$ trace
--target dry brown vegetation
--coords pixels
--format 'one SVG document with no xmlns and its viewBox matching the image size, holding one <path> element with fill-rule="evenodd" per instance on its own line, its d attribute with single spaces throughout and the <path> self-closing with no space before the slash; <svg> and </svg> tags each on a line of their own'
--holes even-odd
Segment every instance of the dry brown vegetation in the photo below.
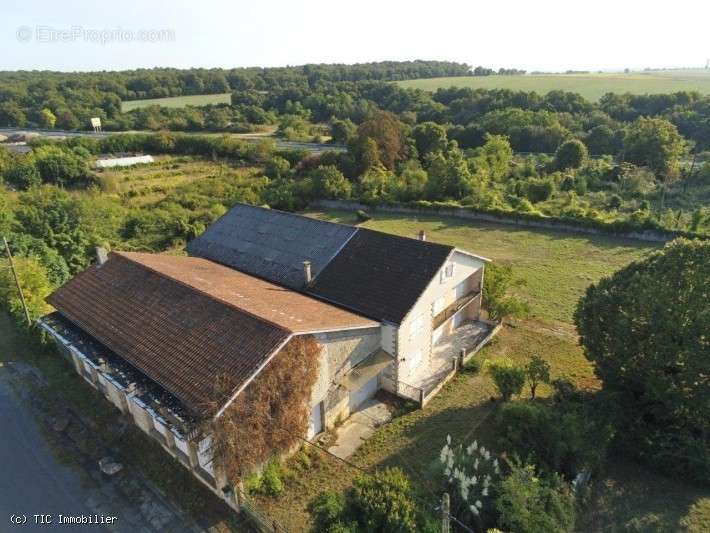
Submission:
<svg viewBox="0 0 710 533">
<path fill-rule="evenodd" d="M 294 448 L 306 433 L 310 412 L 310 396 L 318 375 L 321 346 L 310 336 L 300 336 L 292 339 L 216 421 L 212 425 L 214 462 L 232 481 L 240 480 L 271 458 Z M 226 385 L 225 380 L 220 380 L 220 388 Z"/>
</svg>

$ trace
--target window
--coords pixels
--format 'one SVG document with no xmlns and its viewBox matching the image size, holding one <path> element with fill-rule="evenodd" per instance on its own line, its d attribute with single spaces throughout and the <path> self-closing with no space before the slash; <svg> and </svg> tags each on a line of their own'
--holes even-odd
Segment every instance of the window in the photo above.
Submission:
<svg viewBox="0 0 710 533">
<path fill-rule="evenodd" d="M 434 316 L 438 315 L 440 312 L 444 310 L 445 304 L 445 300 L 443 296 L 436 299 L 433 304 L 433 312 Z"/>
<path fill-rule="evenodd" d="M 440 283 L 444 283 L 447 279 L 452 278 L 454 274 L 454 270 L 455 264 L 453 263 L 448 263 L 440 272 Z"/>
<path fill-rule="evenodd" d="M 424 315 L 420 315 L 413 320 L 410 325 L 409 334 L 409 338 L 412 339 L 418 335 L 420 331 L 424 328 Z"/>
</svg>

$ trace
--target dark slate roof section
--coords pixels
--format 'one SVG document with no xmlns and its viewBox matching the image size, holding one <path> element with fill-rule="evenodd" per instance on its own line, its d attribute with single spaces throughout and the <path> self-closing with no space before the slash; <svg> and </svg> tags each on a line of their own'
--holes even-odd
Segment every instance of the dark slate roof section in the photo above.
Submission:
<svg viewBox="0 0 710 533">
<path fill-rule="evenodd" d="M 314 219 L 289 213 L 243 204 L 237 204 L 221 218 L 214 223 L 201 235 L 187 245 L 189 255 L 202 257 L 291 288 L 300 289 L 304 287 L 303 261 L 311 261 L 312 273 L 314 277 L 326 266 L 358 229 L 353 227 Z"/>
<path fill-rule="evenodd" d="M 49 296 L 47 301 L 71 322 L 111 350 L 139 371 L 172 394 L 194 415 L 203 416 L 212 414 L 215 404 L 224 405 L 232 391 L 215 391 L 215 378 L 223 374 L 233 378 L 234 390 L 246 382 L 277 348 L 288 339 L 290 333 L 284 329 L 254 317 L 170 278 L 164 276 L 122 255 L 112 254 L 104 265 L 90 267 Z"/>
<path fill-rule="evenodd" d="M 388 321 L 397 324 L 401 322 L 443 265 L 454 247 L 402 237 L 360 228 L 340 252 L 317 277 L 307 292 L 313 295 L 376 319 Z"/>
</svg>

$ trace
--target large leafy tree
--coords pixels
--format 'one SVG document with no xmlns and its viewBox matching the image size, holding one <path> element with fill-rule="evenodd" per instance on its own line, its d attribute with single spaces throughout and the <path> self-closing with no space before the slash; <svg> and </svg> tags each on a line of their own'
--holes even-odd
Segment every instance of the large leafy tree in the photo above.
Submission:
<svg viewBox="0 0 710 533">
<path fill-rule="evenodd" d="M 656 117 L 640 117 L 628 127 L 623 144 L 624 157 L 628 161 L 635 164 L 648 167 L 660 178 L 666 182 L 677 177 L 679 173 L 679 159 L 688 152 L 687 143 L 679 133 L 675 125 L 665 119 Z"/>
<path fill-rule="evenodd" d="M 587 289 L 576 310 L 575 319 L 587 357 L 595 363 L 595 371 L 613 405 L 619 440 L 628 450 L 660 467 L 689 474 L 707 480 L 710 476 L 710 418 L 710 304 L 710 242 L 677 240 L 643 260 L 632 264 Z"/>
<path fill-rule="evenodd" d="M 396 162 L 403 158 L 403 152 L 405 147 L 402 129 L 402 125 L 398 119 L 393 113 L 385 111 L 379 111 L 359 126 L 355 143 L 355 152 L 358 154 L 363 151 L 368 139 L 373 140 L 377 147 L 379 154 L 381 163 L 389 170 L 394 170 Z"/>
</svg>

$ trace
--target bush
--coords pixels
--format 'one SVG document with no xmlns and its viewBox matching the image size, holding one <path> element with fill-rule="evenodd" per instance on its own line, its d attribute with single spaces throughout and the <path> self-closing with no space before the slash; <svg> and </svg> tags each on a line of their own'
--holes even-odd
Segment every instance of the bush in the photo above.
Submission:
<svg viewBox="0 0 710 533">
<path fill-rule="evenodd" d="M 337 531 L 343 531 L 354 530 L 345 523 L 344 523 L 346 511 L 346 504 L 344 496 L 333 491 L 327 491 L 322 493 L 310 504 L 308 509 L 313 519 L 313 532 L 334 533 Z"/>
<path fill-rule="evenodd" d="M 276 460 L 270 460 L 260 474 L 253 474 L 245 479 L 245 489 L 249 492 L 271 496 L 277 496 L 283 491 L 284 487 L 282 479 L 283 474 L 281 464 Z"/>
<path fill-rule="evenodd" d="M 562 143 L 558 148 L 555 154 L 555 167 L 561 170 L 580 168 L 586 159 L 588 154 L 587 147 L 579 140 L 574 139 Z"/>
<path fill-rule="evenodd" d="M 573 531 L 576 517 L 575 498 L 569 487 L 557 476 L 539 477 L 532 465 L 527 465 L 512 463 L 510 473 L 500 485 L 499 494 L 495 505 L 500 514 L 498 522 L 502 530 L 518 533 L 567 533 Z"/>
<path fill-rule="evenodd" d="M 357 210 L 356 215 L 357 219 L 361 222 L 365 222 L 370 221 L 372 217 L 366 212 L 363 210 Z"/>
<path fill-rule="evenodd" d="M 498 391 L 504 401 L 509 401 L 513 395 L 519 395 L 522 391 L 525 381 L 526 373 L 524 368 L 508 360 L 489 361 L 485 363 L 486 372 L 491 376 Z"/>
<path fill-rule="evenodd" d="M 364 475 L 356 479 L 352 490 L 344 497 L 332 492 L 325 492 L 315 499 L 309 508 L 313 518 L 315 532 L 328 532 L 363 531 L 399 532 L 403 533 L 425 531 L 430 531 L 430 518 L 416 506 L 410 481 L 399 468 L 388 468 L 373 475 Z"/>
<path fill-rule="evenodd" d="M 568 405 L 563 408 L 555 408 L 545 404 L 530 402 L 511 402 L 501 406 L 494 419 L 499 446 L 508 453 L 517 455 L 533 462 L 544 471 L 560 473 L 572 480 L 581 470 L 593 470 L 599 467 L 605 455 L 609 432 L 599 425 L 591 421 L 576 406 Z"/>
<path fill-rule="evenodd" d="M 621 197 L 616 194 L 614 194 L 610 196 L 608 203 L 608 207 L 611 209 L 619 209 L 623 205 L 623 201 Z"/>
</svg>

